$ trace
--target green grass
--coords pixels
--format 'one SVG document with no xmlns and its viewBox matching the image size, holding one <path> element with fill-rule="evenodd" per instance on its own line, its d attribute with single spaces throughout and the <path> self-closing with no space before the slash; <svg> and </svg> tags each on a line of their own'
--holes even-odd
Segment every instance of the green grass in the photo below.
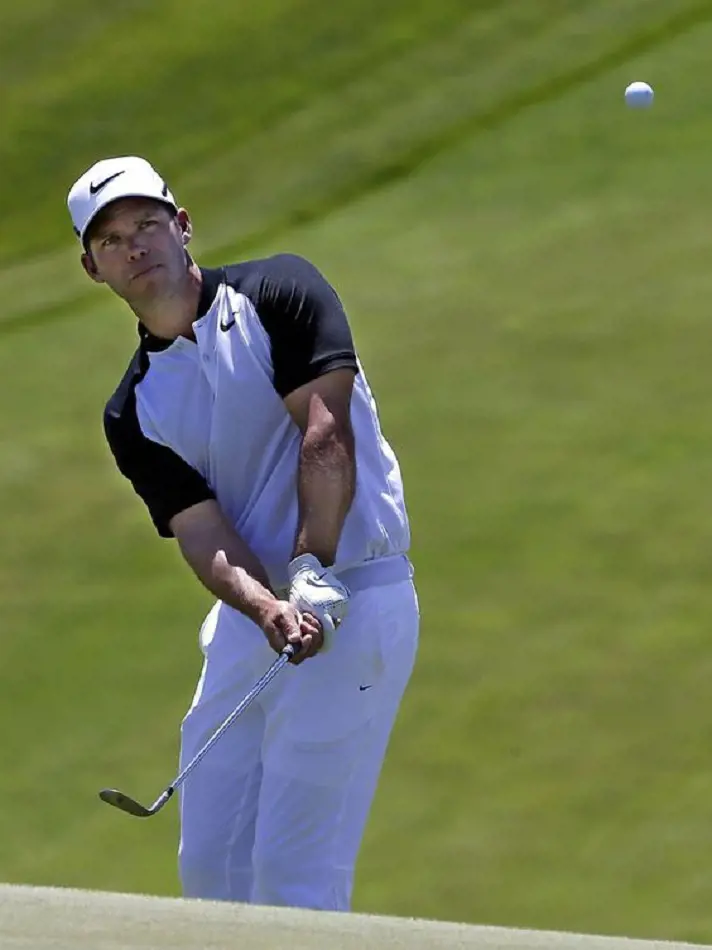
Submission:
<svg viewBox="0 0 712 950">
<path fill-rule="evenodd" d="M 159 165 L 195 218 L 199 256 L 207 263 L 287 249 L 311 256 L 338 286 L 406 479 L 423 616 L 422 647 L 364 844 L 355 909 L 514 926 L 711 941 L 712 800 L 709 627 L 712 623 L 712 391 L 709 384 L 712 130 L 706 93 L 712 4 L 631 0 L 535 3 L 271 2 L 248 5 L 123 4 L 121 14 L 75 1 L 55 10 L 34 0 L 0 17 L 0 68 L 10 85 L 0 155 L 2 313 L 0 455 L 6 541 L 0 553 L 0 748 L 0 880 L 176 894 L 174 810 L 149 825 L 123 820 L 96 799 L 96 789 L 112 783 L 146 799 L 161 789 L 175 766 L 177 727 L 198 675 L 197 627 L 209 603 L 170 545 L 155 538 L 138 501 L 113 469 L 101 437 L 101 410 L 134 345 L 130 315 L 81 276 L 63 202 L 71 180 L 100 155 L 140 150 Z M 621 92 L 636 77 L 651 81 L 659 94 L 653 111 L 630 113 Z"/>
</svg>

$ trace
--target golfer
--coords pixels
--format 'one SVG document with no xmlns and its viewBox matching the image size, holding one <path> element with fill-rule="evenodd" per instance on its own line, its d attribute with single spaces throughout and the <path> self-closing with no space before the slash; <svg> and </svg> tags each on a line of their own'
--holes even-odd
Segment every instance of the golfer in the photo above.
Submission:
<svg viewBox="0 0 712 950">
<path fill-rule="evenodd" d="M 313 264 L 298 255 L 282 254 L 216 267 L 198 266 L 187 250 L 193 226 L 161 175 L 144 159 L 133 156 L 100 160 L 69 189 L 68 206 L 87 275 L 125 301 L 137 321 L 137 349 L 103 412 L 105 434 L 118 471 L 131 483 L 160 537 L 174 539 L 190 569 L 216 600 L 199 630 L 202 671 L 181 727 L 180 769 L 190 760 L 288 642 L 299 648 L 296 656 L 218 742 L 180 789 L 179 870 L 184 896 L 343 911 L 350 909 L 356 859 L 396 716 L 414 666 L 419 634 L 419 610 L 409 553 L 410 534 L 399 464 L 380 427 L 377 407 L 355 349 L 349 322 L 337 293 Z"/>
</svg>

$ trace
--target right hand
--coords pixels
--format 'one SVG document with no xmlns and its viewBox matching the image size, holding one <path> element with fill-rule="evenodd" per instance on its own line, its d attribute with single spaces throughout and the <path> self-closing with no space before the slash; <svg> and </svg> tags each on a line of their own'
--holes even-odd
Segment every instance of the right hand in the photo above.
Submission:
<svg viewBox="0 0 712 950">
<path fill-rule="evenodd" d="M 297 651 L 290 662 L 296 665 L 313 656 L 322 648 L 324 640 L 321 625 L 317 619 L 308 613 L 301 614 L 293 605 L 286 601 L 276 600 L 269 603 L 261 612 L 259 623 L 271 647 L 276 653 L 280 653 L 288 643 L 293 645 Z"/>
</svg>

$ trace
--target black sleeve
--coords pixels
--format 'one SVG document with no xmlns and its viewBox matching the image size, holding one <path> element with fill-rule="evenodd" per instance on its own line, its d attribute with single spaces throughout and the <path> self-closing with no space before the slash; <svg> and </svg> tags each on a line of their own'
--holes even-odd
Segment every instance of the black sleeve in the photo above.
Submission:
<svg viewBox="0 0 712 950">
<path fill-rule="evenodd" d="M 275 389 L 283 397 L 303 385 L 334 369 L 348 367 L 358 373 L 358 363 L 347 315 L 337 293 L 315 266 L 299 255 L 279 254 L 259 262 L 239 289 L 250 297 L 258 315 L 270 338 Z"/>
<path fill-rule="evenodd" d="M 141 429 L 136 410 L 135 386 L 142 374 L 130 372 L 105 408 L 104 417 L 104 431 L 113 456 L 119 470 L 131 483 L 135 491 L 145 504 L 158 534 L 164 539 L 174 537 L 168 523 L 175 515 L 198 503 L 216 497 L 200 473 L 169 448 L 147 438 Z"/>
</svg>

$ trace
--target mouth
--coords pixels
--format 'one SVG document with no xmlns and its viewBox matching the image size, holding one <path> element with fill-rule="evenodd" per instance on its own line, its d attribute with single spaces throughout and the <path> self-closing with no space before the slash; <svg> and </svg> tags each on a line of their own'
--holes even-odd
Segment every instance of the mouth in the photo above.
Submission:
<svg viewBox="0 0 712 950">
<path fill-rule="evenodd" d="M 137 279 L 145 276 L 159 269 L 162 265 L 158 264 L 154 264 L 132 275 L 131 280 L 133 281 Z"/>
</svg>

